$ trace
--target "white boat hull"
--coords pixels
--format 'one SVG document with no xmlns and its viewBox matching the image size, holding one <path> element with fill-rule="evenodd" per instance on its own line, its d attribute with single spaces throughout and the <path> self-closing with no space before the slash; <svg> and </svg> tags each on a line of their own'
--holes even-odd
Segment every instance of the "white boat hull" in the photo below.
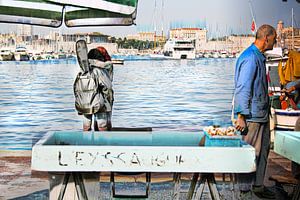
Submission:
<svg viewBox="0 0 300 200">
<path fill-rule="evenodd" d="M 151 54 L 149 55 L 151 59 L 164 59 L 167 57 L 162 54 Z"/>
<path fill-rule="evenodd" d="M 0 61 L 9 61 L 13 60 L 13 55 L 0 55 Z"/>
<path fill-rule="evenodd" d="M 124 60 L 122 59 L 112 59 L 112 63 L 114 64 L 123 65 L 124 64 Z"/>
<path fill-rule="evenodd" d="M 12 52 L 9 50 L 2 50 L 1 48 L 0 53 L 0 61 L 9 61 L 14 60 L 14 56 Z"/>
<path fill-rule="evenodd" d="M 276 132 L 279 131 L 294 131 L 296 122 L 300 116 L 300 110 L 288 110 L 276 109 L 272 108 L 271 111 L 270 123 L 271 137 L 271 142 L 275 142 L 274 141 L 276 137 Z"/>
<path fill-rule="evenodd" d="M 190 52 L 186 51 L 188 52 L 182 52 L 184 51 L 178 52 L 174 51 L 173 54 L 173 58 L 176 59 L 195 59 L 196 57 L 195 52 Z"/>
<path fill-rule="evenodd" d="M 300 110 L 290 110 L 274 109 L 274 115 L 273 113 L 274 119 L 274 126 L 275 130 L 294 130 L 296 122 L 300 116 Z"/>
<path fill-rule="evenodd" d="M 167 56 L 168 56 L 174 59 L 195 59 L 196 57 L 196 53 L 194 45 L 192 41 L 191 40 L 183 39 L 171 39 L 167 41 L 164 47 L 164 55 Z"/>
<path fill-rule="evenodd" d="M 17 54 L 16 52 L 15 56 L 15 60 L 18 61 L 26 61 L 30 60 L 30 58 L 28 54 Z"/>
</svg>

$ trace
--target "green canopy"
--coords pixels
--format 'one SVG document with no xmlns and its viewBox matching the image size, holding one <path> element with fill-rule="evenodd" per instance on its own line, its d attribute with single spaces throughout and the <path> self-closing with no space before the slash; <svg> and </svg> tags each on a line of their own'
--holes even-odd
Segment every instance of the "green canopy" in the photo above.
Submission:
<svg viewBox="0 0 300 200">
<path fill-rule="evenodd" d="M 68 27 L 90 26 L 131 25 L 133 24 L 136 17 L 137 5 L 138 0 L 0 0 L 0 22 L 9 23 L 15 23 L 36 25 L 54 27 L 58 27 L 62 24 L 63 20 Z"/>
</svg>

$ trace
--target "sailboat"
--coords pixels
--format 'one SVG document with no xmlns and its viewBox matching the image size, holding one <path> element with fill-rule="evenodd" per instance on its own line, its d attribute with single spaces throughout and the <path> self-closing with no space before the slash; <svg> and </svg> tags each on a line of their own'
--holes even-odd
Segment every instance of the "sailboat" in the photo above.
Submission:
<svg viewBox="0 0 300 200">
<path fill-rule="evenodd" d="M 152 22 L 154 27 L 154 42 L 153 53 L 150 53 L 149 56 L 151 59 L 156 60 L 161 60 L 166 59 L 166 58 L 163 53 L 161 47 L 157 46 L 157 41 L 160 45 L 161 42 L 164 38 L 164 28 L 163 30 L 164 24 L 163 25 L 164 17 L 164 0 L 161 1 L 161 13 L 157 12 L 158 9 L 156 4 L 156 0 L 155 0 L 153 16 Z M 159 35 L 157 35 L 157 21 L 161 20 L 161 36 Z M 161 14 L 161 16 L 157 16 L 160 14 Z"/>
</svg>

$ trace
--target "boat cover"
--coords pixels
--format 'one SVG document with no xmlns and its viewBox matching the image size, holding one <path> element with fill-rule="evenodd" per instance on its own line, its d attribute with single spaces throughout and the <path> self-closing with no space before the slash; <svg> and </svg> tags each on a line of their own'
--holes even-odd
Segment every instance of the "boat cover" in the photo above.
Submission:
<svg viewBox="0 0 300 200">
<path fill-rule="evenodd" d="M 64 22 L 67 27 L 94 26 L 121 26 L 134 24 L 136 16 L 138 0 L 0 0 L 0 22 L 9 23 L 14 23 L 36 25 L 52 27 L 59 27 Z"/>
</svg>

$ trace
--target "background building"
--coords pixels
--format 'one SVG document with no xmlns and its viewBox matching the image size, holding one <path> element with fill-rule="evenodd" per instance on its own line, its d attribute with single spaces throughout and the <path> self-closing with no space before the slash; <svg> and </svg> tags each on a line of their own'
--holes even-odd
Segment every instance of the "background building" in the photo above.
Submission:
<svg viewBox="0 0 300 200">
<path fill-rule="evenodd" d="M 279 21 L 277 25 L 277 46 L 280 47 L 290 49 L 296 49 L 296 50 L 300 48 L 300 30 L 299 28 L 291 27 L 284 27 L 284 23 L 283 21 Z"/>
</svg>

